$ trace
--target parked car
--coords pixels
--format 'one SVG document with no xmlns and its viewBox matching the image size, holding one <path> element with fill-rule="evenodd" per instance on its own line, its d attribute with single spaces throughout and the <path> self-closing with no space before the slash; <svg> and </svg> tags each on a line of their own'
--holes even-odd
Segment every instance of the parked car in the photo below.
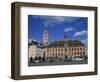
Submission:
<svg viewBox="0 0 100 82">
<path fill-rule="evenodd" d="M 38 60 L 34 60 L 35 63 L 42 63 Z"/>
<path fill-rule="evenodd" d="M 85 60 L 82 58 L 77 58 L 74 60 L 79 61 Z"/>
</svg>

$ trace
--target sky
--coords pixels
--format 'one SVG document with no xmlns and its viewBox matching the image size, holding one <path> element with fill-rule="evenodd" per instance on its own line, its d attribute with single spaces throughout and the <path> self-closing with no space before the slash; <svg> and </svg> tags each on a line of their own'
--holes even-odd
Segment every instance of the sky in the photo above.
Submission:
<svg viewBox="0 0 100 82">
<path fill-rule="evenodd" d="M 88 18 L 86 17 L 77 17 L 61 16 L 54 16 L 38 15 L 28 15 L 28 40 L 32 40 L 33 39 L 38 41 L 42 43 L 43 41 L 43 36 L 44 28 L 47 28 L 48 30 L 49 39 L 49 43 L 55 40 L 63 40 L 64 36 L 64 33 L 66 33 L 66 34 L 68 38 L 68 39 L 75 40 L 79 40 L 87 46 L 88 32 L 87 34 L 88 30 Z"/>
</svg>

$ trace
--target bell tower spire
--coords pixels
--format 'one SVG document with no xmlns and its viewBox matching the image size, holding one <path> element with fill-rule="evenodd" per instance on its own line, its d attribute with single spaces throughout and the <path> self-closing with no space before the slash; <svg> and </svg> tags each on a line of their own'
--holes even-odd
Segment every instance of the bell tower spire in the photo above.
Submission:
<svg viewBox="0 0 100 82">
<path fill-rule="evenodd" d="M 66 32 L 64 32 L 64 47 L 67 47 L 67 43 L 68 43 Z"/>
<path fill-rule="evenodd" d="M 48 44 L 48 31 L 46 26 L 44 29 L 43 38 L 43 42 L 44 46 L 47 46 Z"/>
</svg>

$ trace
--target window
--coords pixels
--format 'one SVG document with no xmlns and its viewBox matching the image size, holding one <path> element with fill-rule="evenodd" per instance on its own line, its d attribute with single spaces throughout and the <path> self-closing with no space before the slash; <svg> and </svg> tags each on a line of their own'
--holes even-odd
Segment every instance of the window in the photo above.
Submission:
<svg viewBox="0 0 100 82">
<path fill-rule="evenodd" d="M 59 55 L 60 57 L 60 52 Z"/>
<path fill-rule="evenodd" d="M 79 55 L 79 51 L 77 54 Z"/>
<path fill-rule="evenodd" d="M 85 55 L 85 52 L 82 53 Z"/>
<path fill-rule="evenodd" d="M 47 49 L 47 52 L 49 52 L 49 49 Z"/>
<path fill-rule="evenodd" d="M 54 54 L 53 52 L 53 56 L 54 58 Z"/>
<path fill-rule="evenodd" d="M 57 49 L 56 50 L 57 52 Z"/>
<path fill-rule="evenodd" d="M 60 52 L 60 49 L 59 50 Z"/>
<path fill-rule="evenodd" d="M 57 52 L 55 56 L 57 57 Z"/>
<path fill-rule="evenodd" d="M 73 51 L 73 47 L 71 50 Z"/>
<path fill-rule="evenodd" d="M 63 53 L 60 54 L 63 55 Z"/>
<path fill-rule="evenodd" d="M 76 48 L 73 49 L 76 51 Z"/>
<path fill-rule="evenodd" d="M 82 55 L 82 52 L 80 52 L 80 55 Z"/>
<path fill-rule="evenodd" d="M 67 48 L 64 50 L 67 51 Z"/>
<path fill-rule="evenodd" d="M 60 50 L 63 51 L 63 49 Z"/>
</svg>

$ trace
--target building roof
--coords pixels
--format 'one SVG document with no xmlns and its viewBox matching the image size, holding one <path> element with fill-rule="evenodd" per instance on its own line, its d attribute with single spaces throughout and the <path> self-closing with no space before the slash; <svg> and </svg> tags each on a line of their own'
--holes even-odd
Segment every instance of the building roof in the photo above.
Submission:
<svg viewBox="0 0 100 82">
<path fill-rule="evenodd" d="M 84 46 L 84 44 L 77 40 L 68 40 L 66 48 L 67 47 L 77 47 Z M 64 41 L 53 41 L 55 42 L 51 42 L 47 47 L 64 47 Z"/>
<path fill-rule="evenodd" d="M 28 46 L 34 45 L 40 48 L 44 48 L 44 45 L 43 44 L 38 42 L 39 41 L 32 40 L 29 44 L 28 42 Z"/>
<path fill-rule="evenodd" d="M 67 42 L 67 46 L 66 47 L 84 47 L 85 45 L 81 42 L 78 40 L 68 40 Z M 46 45 L 47 48 L 52 47 L 65 47 L 64 45 L 64 41 L 62 40 L 58 41 L 55 41 L 51 42 L 47 47 Z M 37 42 L 39 41 L 32 40 L 29 44 L 28 42 L 28 46 L 35 45 L 40 48 L 45 48 L 45 46 L 41 43 Z"/>
</svg>

